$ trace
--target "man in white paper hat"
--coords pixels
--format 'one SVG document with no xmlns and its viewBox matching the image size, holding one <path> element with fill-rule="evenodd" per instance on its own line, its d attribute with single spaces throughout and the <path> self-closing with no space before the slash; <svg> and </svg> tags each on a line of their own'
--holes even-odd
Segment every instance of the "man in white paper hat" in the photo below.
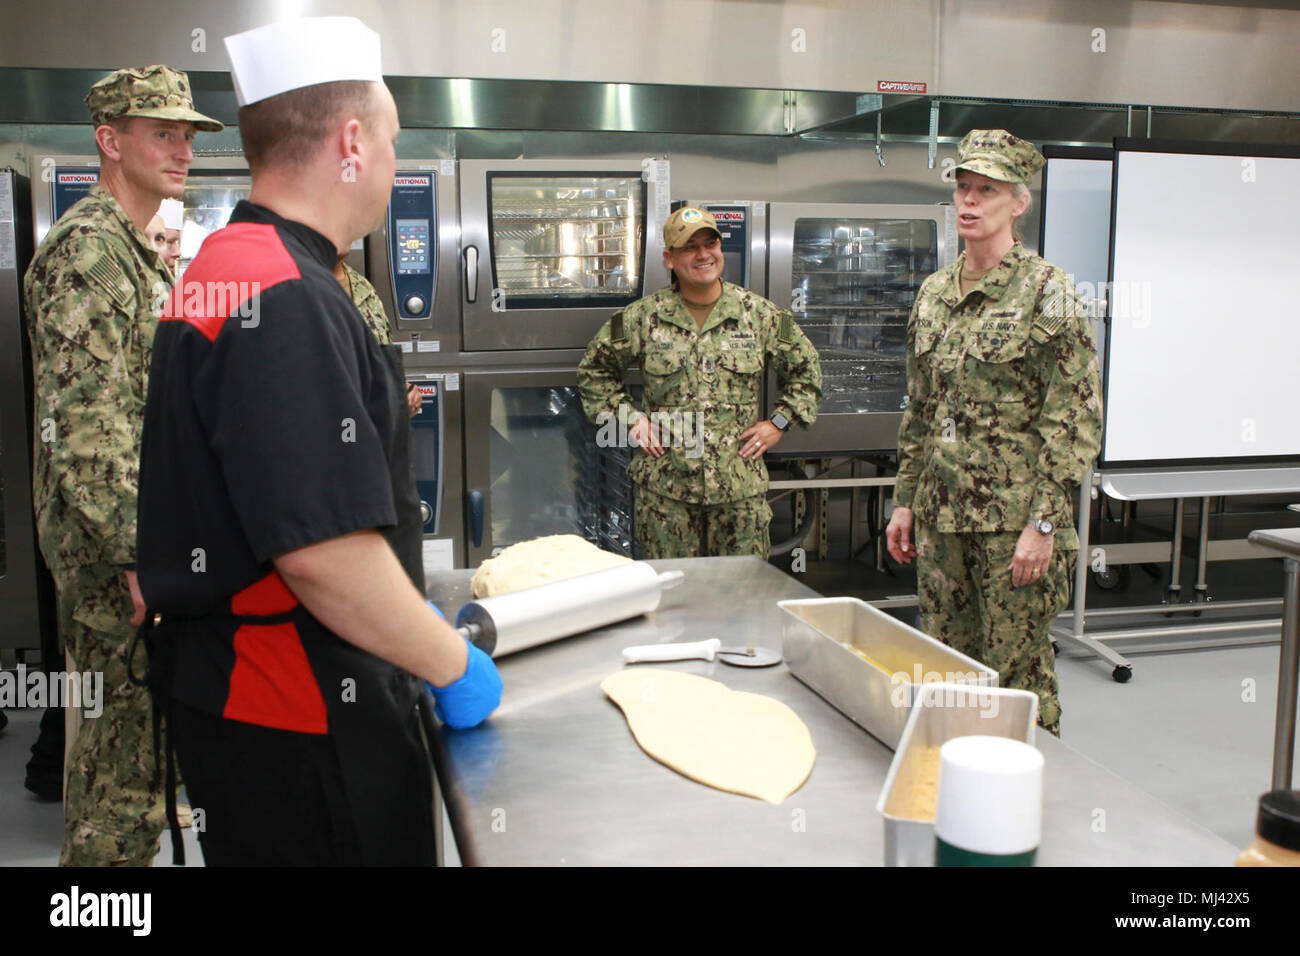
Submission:
<svg viewBox="0 0 1300 956">
<path fill-rule="evenodd" d="M 174 276 L 179 270 L 180 251 L 180 238 L 184 223 L 184 203 L 177 199 L 168 198 L 162 201 L 157 215 L 162 221 L 164 229 L 163 236 L 164 245 L 160 253 Z"/>
<path fill-rule="evenodd" d="M 225 39 L 241 107 L 238 121 L 254 185 L 225 228 L 207 237 L 164 314 L 155 347 L 141 466 L 139 561 L 142 591 L 151 614 L 162 616 L 147 634 L 152 682 L 195 809 L 204 810 L 203 850 L 207 864 L 425 864 L 434 862 L 431 766 L 416 719 L 430 687 L 441 719 L 456 728 L 485 720 L 500 700 L 501 683 L 489 656 L 460 637 L 424 599 L 421 508 L 413 485 L 399 350 L 379 345 L 331 271 L 339 253 L 382 221 L 393 177 L 398 120 L 393 98 L 382 82 L 378 36 L 353 17 L 323 17 L 269 25 Z"/>
</svg>

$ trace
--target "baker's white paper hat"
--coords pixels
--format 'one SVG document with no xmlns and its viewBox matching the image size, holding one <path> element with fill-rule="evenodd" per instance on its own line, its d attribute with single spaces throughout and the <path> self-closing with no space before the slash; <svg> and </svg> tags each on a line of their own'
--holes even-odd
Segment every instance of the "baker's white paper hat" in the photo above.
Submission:
<svg viewBox="0 0 1300 956">
<path fill-rule="evenodd" d="M 182 229 L 184 222 L 184 204 L 179 200 L 168 198 L 163 200 L 156 214 L 163 220 L 166 229 Z"/>
<path fill-rule="evenodd" d="M 239 105 L 245 106 L 291 90 L 324 83 L 349 80 L 382 82 L 379 34 L 354 17 L 328 16 L 276 22 L 225 38 L 224 42 L 231 62 L 234 85 Z"/>
</svg>

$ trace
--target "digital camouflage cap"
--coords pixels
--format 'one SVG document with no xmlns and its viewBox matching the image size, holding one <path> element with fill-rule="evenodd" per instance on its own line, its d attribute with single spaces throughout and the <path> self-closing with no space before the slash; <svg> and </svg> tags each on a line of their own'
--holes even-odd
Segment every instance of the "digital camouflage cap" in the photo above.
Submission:
<svg viewBox="0 0 1300 956">
<path fill-rule="evenodd" d="M 1031 142 L 1016 137 L 1006 130 L 972 130 L 965 135 L 959 145 L 959 161 L 955 170 L 967 170 L 1003 182 L 1027 184 L 1030 180 L 1045 164 L 1044 158 Z"/>
<path fill-rule="evenodd" d="M 85 99 L 92 121 L 96 126 L 117 118 L 130 116 L 192 122 L 200 131 L 213 132 L 223 130 L 223 123 L 195 111 L 187 74 L 159 64 L 146 67 L 117 70 L 93 84 Z"/>
</svg>

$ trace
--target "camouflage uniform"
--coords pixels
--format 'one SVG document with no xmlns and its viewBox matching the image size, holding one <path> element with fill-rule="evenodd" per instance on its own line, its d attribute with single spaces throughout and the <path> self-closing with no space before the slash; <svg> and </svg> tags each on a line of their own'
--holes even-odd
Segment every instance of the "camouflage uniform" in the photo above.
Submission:
<svg viewBox="0 0 1300 956">
<path fill-rule="evenodd" d="M 347 278 L 347 286 L 352 300 L 360 312 L 367 326 L 374 334 L 380 345 L 392 345 L 391 325 L 375 287 L 363 276 L 344 261 L 342 267 Z"/>
<path fill-rule="evenodd" d="M 134 566 L 139 450 L 152 343 L 158 314 L 173 282 L 169 269 L 111 193 L 98 184 L 55 223 L 37 251 L 24 279 L 34 382 L 34 508 L 41 551 L 56 581 L 58 629 L 73 668 L 103 674 L 103 714 L 82 722 L 68 753 L 62 865 L 151 864 L 164 823 L 162 791 L 154 785 L 151 708 L 148 691 L 128 681 L 126 658 L 135 635 L 133 607 L 123 572 Z M 96 123 L 126 115 L 190 121 L 210 130 L 221 125 L 193 111 L 186 75 L 160 66 L 119 72 L 94 85 L 86 99 Z"/>
<path fill-rule="evenodd" d="M 899 431 L 899 472 L 894 501 L 914 511 L 921 629 L 998 670 L 1002 685 L 1032 690 L 1040 697 L 1040 723 L 1058 734 L 1060 709 L 1048 627 L 1070 598 L 1070 577 L 1079 542 L 1072 520 L 1072 493 L 1099 449 L 1102 420 L 1098 361 L 1084 307 L 1066 273 L 1015 244 L 1000 263 L 962 295 L 957 281 L 966 257 L 927 278 L 917 296 L 907 333 L 908 402 Z M 1043 577 L 1013 589 L 1009 567 L 1023 528 L 1042 518 L 1056 526 L 1051 563 Z M 1006 153 L 1012 139 L 989 163 L 966 167 L 991 177 Z"/>
<path fill-rule="evenodd" d="M 765 499 L 767 472 L 762 460 L 740 458 L 740 433 L 765 418 L 760 406 L 766 360 L 775 362 L 780 396 L 773 410 L 806 427 L 815 421 L 821 389 L 819 355 L 789 313 L 744 288 L 724 282 L 722 294 L 701 330 L 675 290 L 663 289 L 634 303 L 608 321 L 592 341 L 579 367 L 578 381 L 587 417 L 599 427 L 625 410 L 628 429 L 645 413 L 671 425 L 660 430 L 666 453 L 657 459 L 638 449 L 627 473 L 638 487 L 635 526 L 638 543 L 648 558 L 730 554 L 768 555 L 770 511 Z M 636 412 L 622 379 L 626 368 L 640 361 L 645 381 L 645 410 Z"/>
</svg>

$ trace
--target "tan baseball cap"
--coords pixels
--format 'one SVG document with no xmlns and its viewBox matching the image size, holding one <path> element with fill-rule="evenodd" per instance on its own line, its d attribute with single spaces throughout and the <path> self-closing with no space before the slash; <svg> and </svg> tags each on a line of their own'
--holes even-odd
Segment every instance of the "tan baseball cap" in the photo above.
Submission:
<svg viewBox="0 0 1300 956">
<path fill-rule="evenodd" d="M 721 234 L 714 217 L 706 210 L 687 206 L 673 212 L 665 224 L 663 232 L 665 249 L 676 249 L 684 247 L 693 235 L 701 229 L 711 229 Z"/>
<path fill-rule="evenodd" d="M 113 119 L 130 116 L 192 122 L 200 131 L 213 132 L 223 130 L 223 123 L 195 111 L 187 74 L 159 64 L 140 69 L 132 68 L 117 70 L 93 84 L 85 99 L 93 123 L 97 126 Z"/>
<path fill-rule="evenodd" d="M 959 145 L 959 162 L 954 169 L 971 171 L 999 181 L 1014 183 L 1026 183 L 1045 165 L 1045 159 L 1032 143 L 1017 137 L 1004 129 L 989 130 L 972 130 L 965 135 Z"/>
</svg>

